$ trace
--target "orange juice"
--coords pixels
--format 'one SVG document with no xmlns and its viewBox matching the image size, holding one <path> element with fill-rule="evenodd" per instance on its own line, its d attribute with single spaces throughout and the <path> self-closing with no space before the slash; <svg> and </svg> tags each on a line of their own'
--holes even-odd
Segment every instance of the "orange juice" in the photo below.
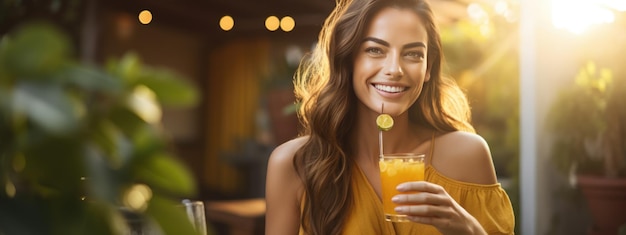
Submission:
<svg viewBox="0 0 626 235">
<path fill-rule="evenodd" d="M 400 193 L 396 188 L 401 183 L 413 181 L 420 181 L 424 180 L 424 154 L 405 153 L 401 154 L 386 154 L 380 159 L 379 164 L 382 189 L 382 200 L 386 221 L 400 222 L 407 221 L 404 215 L 397 215 L 394 209 L 398 205 L 390 201 L 392 197 Z"/>
</svg>

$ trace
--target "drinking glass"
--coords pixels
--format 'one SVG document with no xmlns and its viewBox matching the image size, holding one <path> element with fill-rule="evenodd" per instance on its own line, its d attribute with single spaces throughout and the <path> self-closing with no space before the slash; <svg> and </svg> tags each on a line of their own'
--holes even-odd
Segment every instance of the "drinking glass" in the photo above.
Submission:
<svg viewBox="0 0 626 235">
<path fill-rule="evenodd" d="M 391 198 L 400 193 L 400 192 L 395 189 L 401 183 L 412 181 L 420 181 L 424 180 L 424 171 L 425 167 L 424 162 L 424 154 L 410 153 L 395 153 L 393 154 L 383 154 L 380 158 L 379 164 L 382 189 L 382 198 L 385 220 L 395 222 L 408 222 L 407 216 L 397 214 L 394 209 L 398 204 L 392 203 Z"/>
<path fill-rule="evenodd" d="M 207 235 L 207 228 L 204 203 L 201 201 L 194 201 L 186 199 L 182 201 L 187 215 L 192 224 L 196 230 L 200 235 Z"/>
</svg>

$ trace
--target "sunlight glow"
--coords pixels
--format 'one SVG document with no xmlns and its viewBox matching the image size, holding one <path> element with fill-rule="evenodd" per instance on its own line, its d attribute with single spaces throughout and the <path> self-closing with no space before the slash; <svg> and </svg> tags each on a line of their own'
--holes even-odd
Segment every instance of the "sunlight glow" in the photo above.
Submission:
<svg viewBox="0 0 626 235">
<path fill-rule="evenodd" d="M 493 8 L 496 14 L 503 16 L 507 21 L 508 22 L 512 23 L 518 21 L 517 16 L 513 10 L 512 10 L 510 5 L 507 1 L 503 0 L 499 0 L 494 4 Z"/>
<path fill-rule="evenodd" d="M 596 1 L 592 0 L 552 0 L 552 22 L 555 27 L 561 29 L 565 29 L 576 34 L 581 34 L 589 28 L 594 25 L 611 23 L 615 20 L 615 16 L 613 12 L 600 4 Z M 606 0 L 603 2 L 614 2 L 617 6 L 617 0 Z"/>
<path fill-rule="evenodd" d="M 623 12 L 626 11 L 626 1 L 622 0 L 596 0 L 597 4 L 600 5 L 619 11 Z"/>
<path fill-rule="evenodd" d="M 493 33 L 492 29 L 490 17 L 488 12 L 479 4 L 475 3 L 470 3 L 472 4 L 469 4 L 466 10 L 468 15 L 472 22 L 474 22 L 477 26 L 481 35 L 484 37 L 487 37 Z"/>
<path fill-rule="evenodd" d="M 482 6 L 476 3 L 472 3 L 468 5 L 467 10 L 468 15 L 473 21 L 481 23 L 489 20 L 489 15 L 482 7 Z"/>
</svg>

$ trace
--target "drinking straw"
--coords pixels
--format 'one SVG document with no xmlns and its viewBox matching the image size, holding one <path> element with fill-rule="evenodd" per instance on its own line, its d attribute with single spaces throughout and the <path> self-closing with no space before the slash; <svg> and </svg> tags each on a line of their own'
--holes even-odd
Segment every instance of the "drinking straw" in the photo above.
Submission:
<svg viewBox="0 0 626 235">
<path fill-rule="evenodd" d="M 383 156 L 383 132 L 380 128 L 379 130 L 379 157 L 382 158 Z M 381 114 L 385 113 L 384 112 L 384 103 L 382 103 L 381 108 Z"/>
</svg>

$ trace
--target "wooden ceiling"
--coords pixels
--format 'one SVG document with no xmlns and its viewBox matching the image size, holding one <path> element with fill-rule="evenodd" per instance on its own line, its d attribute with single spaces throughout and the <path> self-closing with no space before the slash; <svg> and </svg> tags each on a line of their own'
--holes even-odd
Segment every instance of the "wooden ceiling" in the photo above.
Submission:
<svg viewBox="0 0 626 235">
<path fill-rule="evenodd" d="M 234 33 L 260 33 L 266 31 L 263 26 L 265 18 L 271 15 L 280 17 L 291 16 L 296 20 L 296 31 L 318 31 L 324 20 L 335 5 L 335 0 L 135 0 L 131 1 L 123 0 L 110 0 L 100 3 L 114 8 L 114 9 L 136 14 L 142 10 L 147 9 L 151 11 L 154 17 L 153 23 L 168 24 L 180 28 L 211 34 L 220 30 L 218 24 L 220 18 L 225 15 L 231 15 L 235 20 Z M 440 23 L 446 23 L 453 22 L 466 15 L 466 8 L 471 0 L 429 0 Z"/>
</svg>

